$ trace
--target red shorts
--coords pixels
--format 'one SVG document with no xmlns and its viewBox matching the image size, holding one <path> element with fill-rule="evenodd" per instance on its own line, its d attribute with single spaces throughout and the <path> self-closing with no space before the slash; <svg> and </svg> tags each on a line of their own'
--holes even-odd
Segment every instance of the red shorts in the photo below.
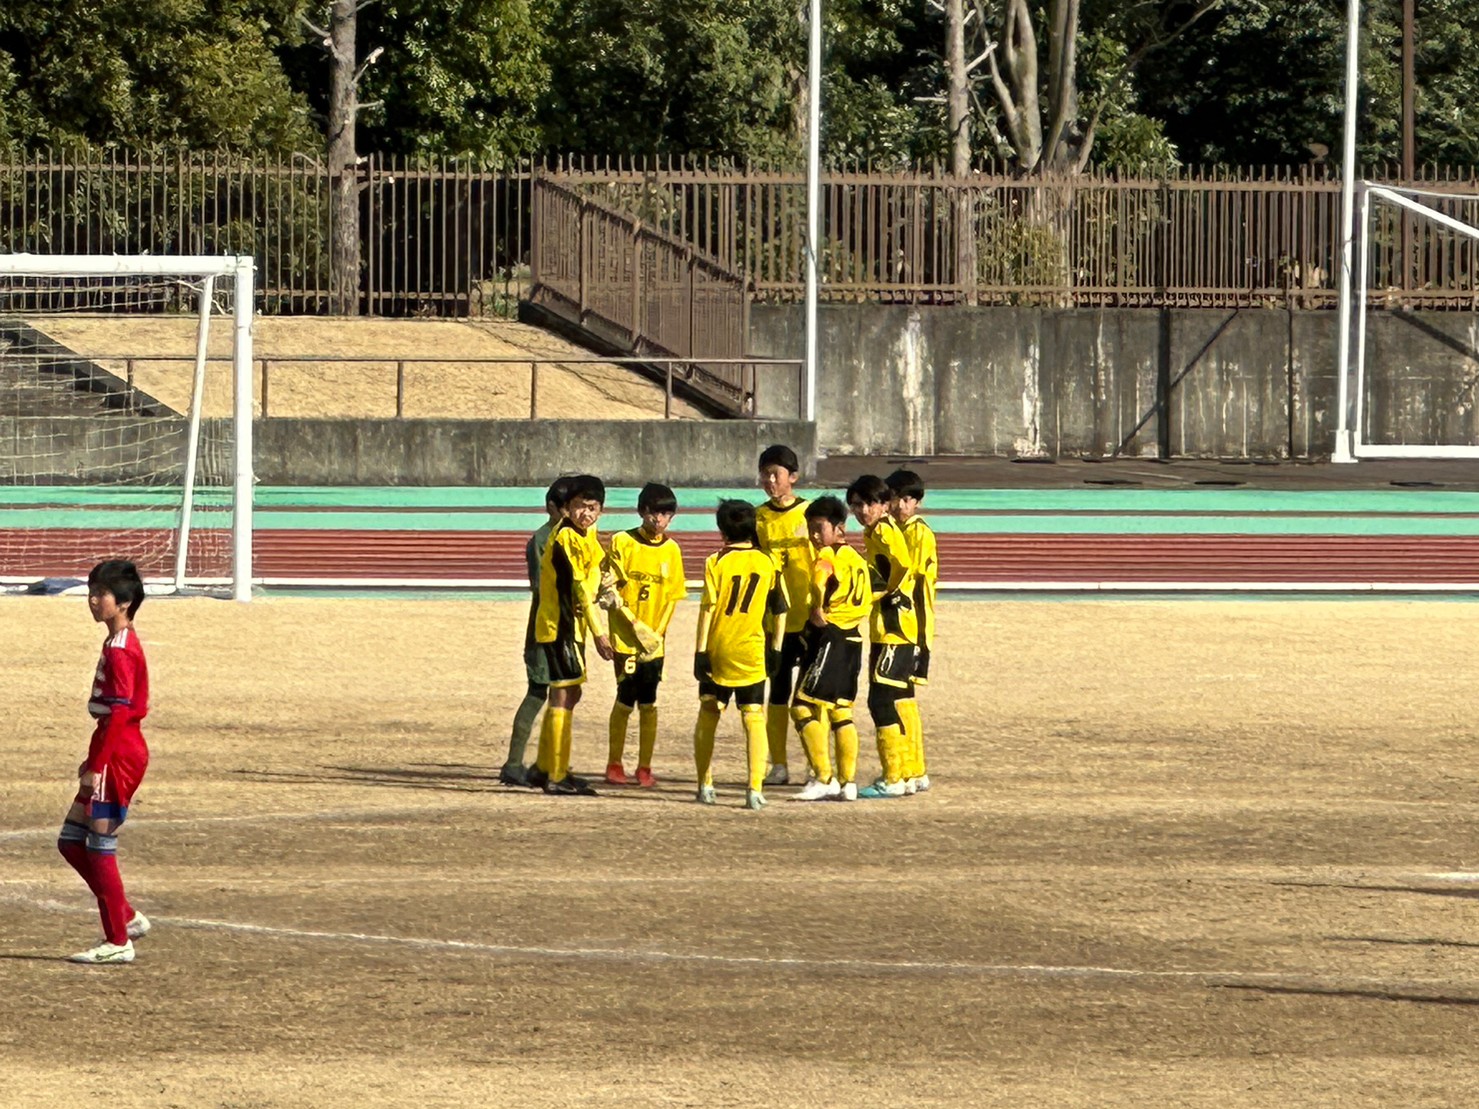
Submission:
<svg viewBox="0 0 1479 1109">
<path fill-rule="evenodd" d="M 148 766 L 149 754 L 147 746 L 141 733 L 134 733 L 114 749 L 100 769 L 98 786 L 90 798 L 79 794 L 77 800 L 87 806 L 90 819 L 111 819 L 120 823 L 126 818 L 128 806 L 144 777 Z"/>
</svg>

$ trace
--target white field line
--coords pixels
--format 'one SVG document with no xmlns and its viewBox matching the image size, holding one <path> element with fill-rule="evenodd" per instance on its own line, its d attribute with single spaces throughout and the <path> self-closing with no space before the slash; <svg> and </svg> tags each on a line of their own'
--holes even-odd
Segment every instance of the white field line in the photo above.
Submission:
<svg viewBox="0 0 1479 1109">
<path fill-rule="evenodd" d="M 170 817 L 141 816 L 134 822 L 128 822 L 123 826 L 132 832 L 136 826 L 167 826 L 294 821 L 332 822 L 337 820 L 362 821 L 391 820 L 446 811 L 446 806 L 430 805 L 420 809 L 274 812 L 235 815 Z M 56 836 L 61 824 L 60 815 L 55 823 L 44 827 L 0 831 L 0 842 L 31 839 Z"/>
<path fill-rule="evenodd" d="M 1032 979 L 1179 982 L 1208 987 L 1255 987 L 1274 985 L 1323 991 L 1356 990 L 1404 994 L 1413 990 L 1449 991 L 1470 985 L 1449 979 L 1413 979 L 1398 981 L 1360 976 L 1328 978 L 1290 972 L 1266 971 L 1125 968 L 1094 965 L 1019 964 L 921 960 L 886 960 L 729 955 L 712 953 L 589 947 L 561 948 L 287 928 L 211 919 L 155 916 L 152 922 L 182 929 L 217 931 L 281 939 L 411 948 L 483 956 L 625 963 L 648 963 L 804 971 L 820 973 L 853 972 L 910 975 L 952 975 Z M 0 893 L 0 900 L 51 912 L 93 915 L 96 911 L 51 900 Z"/>
</svg>

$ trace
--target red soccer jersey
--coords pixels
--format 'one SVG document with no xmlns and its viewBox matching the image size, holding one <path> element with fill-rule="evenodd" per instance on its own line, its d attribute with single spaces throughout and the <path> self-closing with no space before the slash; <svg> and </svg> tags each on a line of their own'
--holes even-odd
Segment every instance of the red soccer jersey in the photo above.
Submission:
<svg viewBox="0 0 1479 1109">
<path fill-rule="evenodd" d="M 137 725 L 148 713 L 149 685 L 147 665 L 140 640 L 135 630 L 129 626 L 115 633 L 104 642 L 87 709 L 98 721 L 89 749 L 88 766 L 94 772 L 100 771 L 117 748 L 123 745 L 143 744 L 143 738 Z"/>
</svg>

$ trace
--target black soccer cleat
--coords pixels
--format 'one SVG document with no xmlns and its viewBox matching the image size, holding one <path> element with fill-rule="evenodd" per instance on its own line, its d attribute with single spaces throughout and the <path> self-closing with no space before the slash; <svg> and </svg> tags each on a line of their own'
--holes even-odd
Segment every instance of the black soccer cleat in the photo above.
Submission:
<svg viewBox="0 0 1479 1109">
<path fill-rule="evenodd" d="M 555 782 L 547 782 L 543 787 L 546 794 L 566 796 L 597 796 L 597 791 L 589 783 L 572 775 Z"/>
<path fill-rule="evenodd" d="M 525 772 L 525 785 L 532 789 L 545 789 L 548 784 L 548 776 L 541 768 L 536 765 L 528 768 Z"/>
<path fill-rule="evenodd" d="M 531 771 L 538 768 L 526 768 L 521 765 L 510 765 L 503 766 L 500 770 L 498 779 L 501 784 L 517 787 L 532 788 Z"/>
</svg>

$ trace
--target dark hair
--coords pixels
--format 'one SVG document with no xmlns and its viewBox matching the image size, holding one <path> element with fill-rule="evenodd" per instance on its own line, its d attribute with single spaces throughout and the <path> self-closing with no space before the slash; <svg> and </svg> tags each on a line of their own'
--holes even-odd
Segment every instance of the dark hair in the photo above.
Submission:
<svg viewBox="0 0 1479 1109">
<path fill-rule="evenodd" d="M 120 606 L 126 606 L 129 617 L 133 617 L 144 600 L 144 586 L 135 564 L 131 560 L 111 559 L 98 563 L 90 572 L 88 578 L 89 591 L 100 588 L 109 592 Z"/>
<path fill-rule="evenodd" d="M 831 523 L 835 527 L 845 527 L 848 517 L 847 508 L 840 499 L 832 495 L 824 495 L 810 502 L 804 513 L 806 520 L 823 519 Z"/>
<path fill-rule="evenodd" d="M 762 470 L 771 465 L 779 465 L 793 474 L 799 473 L 800 469 L 798 458 L 795 453 L 790 447 L 783 445 L 773 445 L 760 452 L 757 468 Z"/>
<path fill-rule="evenodd" d="M 924 484 L 920 476 L 914 471 L 899 469 L 888 475 L 884 480 L 895 497 L 923 500 L 925 492 Z"/>
<path fill-rule="evenodd" d="M 561 503 L 561 507 L 567 507 L 575 499 L 591 499 L 604 506 L 606 492 L 604 482 L 598 477 L 588 474 L 580 474 L 569 478 L 564 501 Z"/>
<path fill-rule="evenodd" d="M 659 483 L 648 483 L 640 490 L 637 506 L 639 512 L 666 513 L 676 513 L 678 506 L 677 497 L 671 488 Z"/>
<path fill-rule="evenodd" d="M 891 498 L 889 486 L 880 478 L 875 475 L 865 475 L 858 478 L 847 487 L 846 500 L 850 505 L 855 499 L 865 504 L 886 504 Z"/>
<path fill-rule="evenodd" d="M 716 525 L 723 539 L 730 543 L 750 542 L 758 545 L 758 535 L 756 529 L 756 516 L 754 506 L 745 501 L 731 499 L 720 502 L 716 512 Z"/>
<path fill-rule="evenodd" d="M 548 488 L 545 500 L 546 507 L 562 508 L 567 503 L 569 486 L 572 480 L 571 476 L 560 476 Z"/>
</svg>

